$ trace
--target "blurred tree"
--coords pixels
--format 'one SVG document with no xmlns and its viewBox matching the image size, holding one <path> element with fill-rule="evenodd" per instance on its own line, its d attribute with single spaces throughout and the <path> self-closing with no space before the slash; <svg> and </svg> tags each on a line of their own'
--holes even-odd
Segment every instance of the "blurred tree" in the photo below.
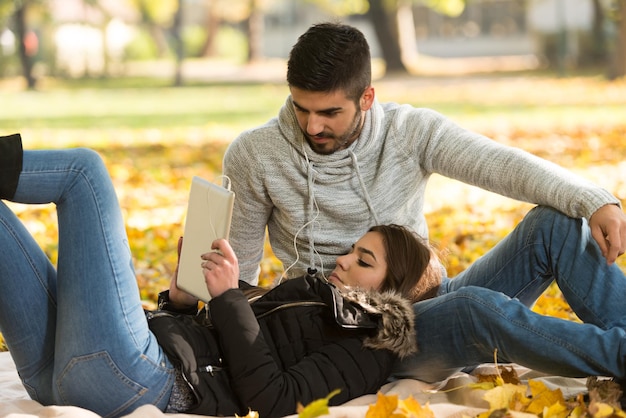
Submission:
<svg viewBox="0 0 626 418">
<path fill-rule="evenodd" d="M 418 53 L 413 14 L 413 4 L 421 3 L 438 12 L 450 16 L 458 16 L 463 12 L 467 0 L 308 0 L 338 16 L 343 16 L 351 14 L 363 14 L 367 16 L 372 24 L 386 65 L 386 72 L 407 73 L 406 63 L 417 58 Z"/>
<path fill-rule="evenodd" d="M 130 0 L 139 12 L 143 23 L 147 28 L 157 47 L 158 55 L 161 57 L 165 56 L 169 50 L 168 43 L 166 36 L 166 30 L 169 29 L 172 41 L 172 46 L 175 59 L 175 70 L 173 84 L 180 87 L 183 83 L 182 66 L 185 54 L 185 47 L 183 37 L 183 6 L 184 0 L 162 0 L 158 1 L 146 0 Z"/>
<path fill-rule="evenodd" d="M 626 0 L 613 0 L 613 7 L 611 15 L 616 23 L 616 28 L 614 38 L 612 42 L 612 55 L 608 75 L 608 79 L 614 79 L 626 76 Z"/>
<path fill-rule="evenodd" d="M 172 32 L 174 40 L 174 46 L 176 61 L 176 66 L 174 80 L 174 86 L 180 86 L 183 84 L 182 75 L 182 65 L 184 58 L 184 43 L 182 35 L 183 25 L 182 19 L 183 17 L 183 0 L 177 0 L 172 27 Z"/>
<path fill-rule="evenodd" d="M 263 55 L 263 42 L 262 44 L 264 27 L 264 12 L 262 9 L 262 0 L 249 0 L 249 8 L 250 12 L 248 17 L 246 20 L 246 33 L 248 41 L 248 51 L 247 58 L 248 62 L 252 62 L 261 59 Z"/>
<path fill-rule="evenodd" d="M 0 0 L 0 29 L 4 29 L 7 25 L 9 19 L 13 12 L 15 8 L 15 0 Z"/>
<path fill-rule="evenodd" d="M 22 73 L 27 83 L 27 88 L 31 90 L 35 89 L 37 81 L 33 73 L 33 57 L 37 51 L 32 48 L 38 48 L 33 43 L 37 42 L 36 35 L 28 30 L 27 19 L 27 14 L 31 1 L 27 0 L 15 1 L 14 21 L 16 36 L 18 43 L 18 53 L 20 58 L 22 69 Z"/>
<path fill-rule="evenodd" d="M 221 19 L 219 15 L 217 4 L 219 0 L 205 0 L 206 8 L 205 21 L 206 37 L 203 45 L 201 49 L 200 55 L 204 57 L 209 57 L 215 55 L 216 51 L 215 42 L 218 32 Z"/>
<path fill-rule="evenodd" d="M 402 55 L 400 45 L 399 29 L 396 21 L 393 16 L 398 10 L 402 10 L 406 12 L 406 9 L 398 7 L 399 0 L 394 0 L 390 1 L 384 0 L 369 0 L 369 9 L 367 15 L 373 25 L 381 50 L 386 66 L 387 73 L 406 73 L 407 70 L 402 60 Z"/>
<path fill-rule="evenodd" d="M 593 14 L 592 29 L 592 45 L 591 60 L 594 62 L 600 62 L 605 63 L 607 58 L 607 41 L 605 33 L 606 15 L 601 0 L 592 0 L 594 16 Z"/>
<path fill-rule="evenodd" d="M 444 15 L 454 17 L 458 16 L 464 11 L 467 0 L 417 0 L 424 4 L 428 7 L 437 12 Z"/>
<path fill-rule="evenodd" d="M 169 49 L 165 33 L 165 28 L 169 27 L 173 22 L 174 17 L 178 8 L 178 0 L 161 0 L 157 1 L 147 0 L 129 0 L 130 4 L 134 5 L 141 17 L 142 24 L 146 27 L 148 31 L 155 43 L 159 56 L 164 57 Z"/>
<path fill-rule="evenodd" d="M 402 14 L 401 22 L 407 22 L 407 17 L 411 28 L 413 22 L 411 5 L 414 0 L 308 0 L 312 3 L 333 15 L 340 16 L 345 16 L 357 14 L 366 16 L 373 26 L 386 67 L 386 72 L 408 72 L 402 60 L 401 41 L 400 37 L 405 31 L 400 29 L 395 18 Z M 411 38 L 409 33 L 404 39 Z M 407 45 L 406 41 L 402 42 L 403 46 Z"/>
<path fill-rule="evenodd" d="M 276 0 L 205 0 L 206 17 L 205 22 L 206 38 L 202 51 L 202 56 L 213 56 L 216 52 L 216 48 L 215 43 L 220 27 L 223 23 L 228 23 L 242 26 L 247 41 L 248 49 L 246 59 L 249 62 L 262 58 L 263 52 L 262 47 L 263 43 L 264 23 L 265 10 Z"/>
</svg>

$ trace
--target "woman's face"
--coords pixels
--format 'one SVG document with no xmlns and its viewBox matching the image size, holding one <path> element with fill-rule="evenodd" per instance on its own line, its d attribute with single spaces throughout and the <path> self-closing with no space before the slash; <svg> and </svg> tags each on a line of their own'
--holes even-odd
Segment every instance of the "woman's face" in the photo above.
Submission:
<svg viewBox="0 0 626 418">
<path fill-rule="evenodd" d="M 376 290 L 380 288 L 387 274 L 387 270 L 386 253 L 382 235 L 377 232 L 368 232 L 355 243 L 348 254 L 338 257 L 336 261 L 336 266 L 332 273 L 328 276 L 328 281 L 334 284 L 340 289 L 357 288 L 368 290 Z"/>
</svg>

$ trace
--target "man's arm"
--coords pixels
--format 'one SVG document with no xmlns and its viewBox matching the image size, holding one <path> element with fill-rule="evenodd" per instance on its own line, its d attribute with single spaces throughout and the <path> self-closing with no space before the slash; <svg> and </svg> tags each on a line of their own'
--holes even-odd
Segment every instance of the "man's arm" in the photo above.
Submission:
<svg viewBox="0 0 626 418">
<path fill-rule="evenodd" d="M 605 189 L 553 163 L 517 148 L 503 145 L 473 132 L 463 129 L 436 112 L 422 111 L 420 123 L 429 127 L 430 136 L 423 143 L 422 164 L 429 171 L 438 173 L 514 199 L 552 207 L 572 217 L 587 217 L 594 238 L 598 243 L 609 264 L 626 251 L 626 215 L 622 212 L 619 200 Z"/>
<path fill-rule="evenodd" d="M 241 280 L 253 285 L 258 284 L 259 271 L 264 249 L 266 227 L 272 208 L 272 203 L 267 195 L 264 184 L 265 179 L 261 162 L 257 160 L 260 156 L 249 150 L 244 141 L 239 141 L 240 137 L 230 145 L 225 155 L 223 164 L 224 174 L 231 180 L 231 188 L 235 193 L 235 199 L 229 241 L 239 260 L 240 276 Z"/>
<path fill-rule="evenodd" d="M 419 156 L 420 166 L 430 173 L 436 173 L 514 199 L 552 207 L 572 217 L 589 219 L 599 208 L 608 204 L 620 204 L 619 200 L 606 190 L 591 182 L 556 164 L 518 148 L 501 144 L 484 136 L 460 127 L 444 116 L 433 111 L 420 109 L 406 126 L 395 128 L 406 130 L 403 134 L 414 136 L 414 149 L 410 151 Z"/>
</svg>

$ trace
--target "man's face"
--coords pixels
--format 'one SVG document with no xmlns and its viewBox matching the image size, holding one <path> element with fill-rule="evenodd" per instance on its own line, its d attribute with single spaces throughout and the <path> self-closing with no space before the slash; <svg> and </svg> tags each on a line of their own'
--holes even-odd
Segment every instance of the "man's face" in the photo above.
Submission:
<svg viewBox="0 0 626 418">
<path fill-rule="evenodd" d="M 299 125 L 308 143 L 315 152 L 321 154 L 331 154 L 339 150 L 345 149 L 357 139 L 362 129 L 364 111 L 370 108 L 373 98 L 373 88 L 369 87 L 360 99 L 358 107 L 354 100 L 348 99 L 343 91 L 337 91 L 328 93 L 302 90 L 294 87 L 290 87 L 294 108 Z"/>
</svg>

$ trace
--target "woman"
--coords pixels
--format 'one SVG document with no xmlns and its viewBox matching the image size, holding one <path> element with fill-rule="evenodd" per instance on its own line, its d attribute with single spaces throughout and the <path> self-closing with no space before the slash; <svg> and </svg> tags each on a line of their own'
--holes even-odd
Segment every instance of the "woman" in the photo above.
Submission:
<svg viewBox="0 0 626 418">
<path fill-rule="evenodd" d="M 428 267 L 429 251 L 413 234 L 397 226 L 377 226 L 360 239 L 349 254 L 337 258 L 337 267 L 327 280 L 309 276 L 287 281 L 251 303 L 238 286 L 238 261 L 227 241 L 219 240 L 212 245 L 220 251 L 202 255 L 202 265 L 208 289 L 214 297 L 198 316 L 196 300 L 177 289 L 175 279 L 160 299 L 160 311 L 145 313 L 140 301 L 123 222 L 116 196 L 104 164 L 95 152 L 84 149 L 49 151 L 22 151 L 20 135 L 0 137 L 0 198 L 30 204 L 54 202 L 57 206 L 59 229 L 59 250 L 56 270 L 12 211 L 0 201 L 0 327 L 29 396 L 43 404 L 73 405 L 89 409 L 103 416 L 118 416 L 130 413 L 140 405 L 153 404 L 165 411 L 222 415 L 245 414 L 249 407 L 264 416 L 279 416 L 295 413 L 297 403 L 305 404 L 338 388 L 342 391 L 330 400 L 333 405 L 376 390 L 387 380 L 394 360 L 416 350 L 410 302 L 432 294 L 435 283 L 415 293 L 421 273 Z"/>
</svg>

